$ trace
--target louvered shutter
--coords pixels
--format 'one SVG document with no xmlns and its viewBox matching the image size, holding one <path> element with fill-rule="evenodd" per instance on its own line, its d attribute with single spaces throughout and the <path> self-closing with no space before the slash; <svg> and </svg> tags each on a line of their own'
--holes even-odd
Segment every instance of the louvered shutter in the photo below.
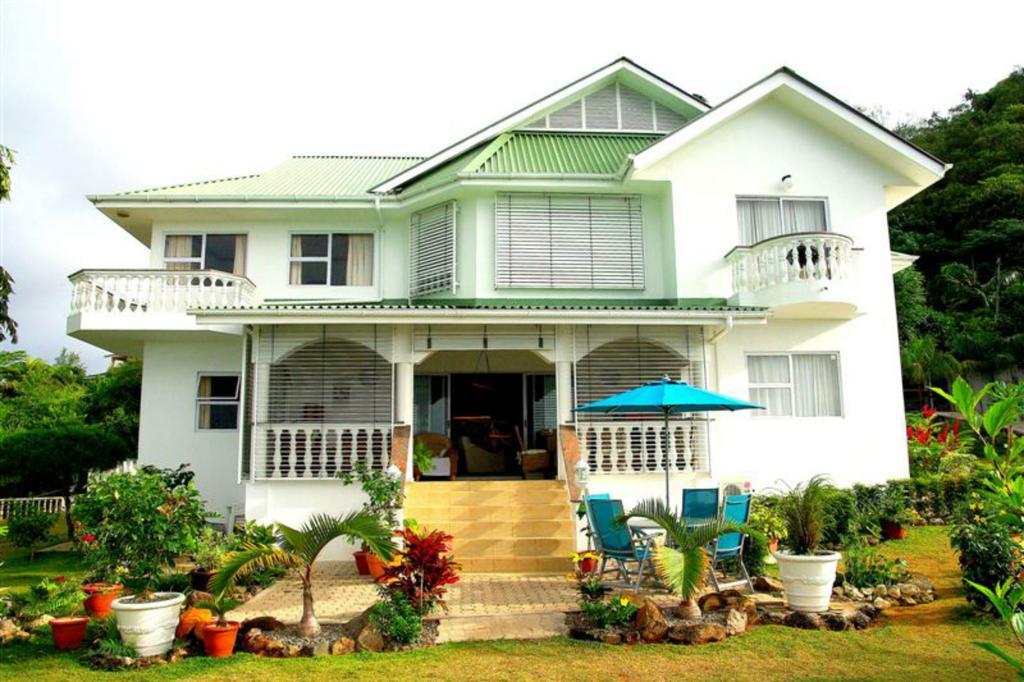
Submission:
<svg viewBox="0 0 1024 682">
<path fill-rule="evenodd" d="M 455 271 L 456 203 L 452 201 L 437 205 L 412 214 L 410 221 L 410 276 L 409 297 L 414 298 L 438 292 L 454 291 L 456 280 Z"/>
<path fill-rule="evenodd" d="M 268 325 L 258 327 L 254 361 L 255 370 L 252 474 L 254 478 L 325 478 L 350 469 L 361 461 L 374 469 L 386 467 L 389 461 L 392 417 L 392 331 L 390 327 L 371 325 Z"/>
<path fill-rule="evenodd" d="M 644 289 L 643 227 L 641 197 L 631 195 L 510 194 L 498 194 L 496 201 L 496 287 L 598 289 Z"/>
</svg>

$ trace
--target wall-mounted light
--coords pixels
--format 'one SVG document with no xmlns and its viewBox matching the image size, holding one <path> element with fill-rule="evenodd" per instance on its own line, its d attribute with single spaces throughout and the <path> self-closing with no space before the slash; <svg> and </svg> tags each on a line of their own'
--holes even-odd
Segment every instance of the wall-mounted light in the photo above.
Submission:
<svg viewBox="0 0 1024 682">
<path fill-rule="evenodd" d="M 787 174 L 781 177 L 780 184 L 783 190 L 788 191 L 794 186 L 794 182 L 792 174 Z"/>
<path fill-rule="evenodd" d="M 590 470 L 589 471 L 589 466 L 585 461 L 581 459 L 574 465 L 574 472 L 576 484 L 581 487 L 585 487 L 588 483 Z"/>
</svg>

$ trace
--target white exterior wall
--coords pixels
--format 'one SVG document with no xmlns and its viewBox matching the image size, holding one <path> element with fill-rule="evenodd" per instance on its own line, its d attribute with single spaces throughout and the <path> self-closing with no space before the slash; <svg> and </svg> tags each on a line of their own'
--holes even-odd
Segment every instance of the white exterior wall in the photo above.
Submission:
<svg viewBox="0 0 1024 682">
<path fill-rule="evenodd" d="M 206 502 L 208 512 L 226 515 L 229 505 L 237 515 L 243 507 L 243 492 L 238 480 L 239 430 L 201 430 L 197 428 L 196 400 L 199 373 L 240 372 L 242 364 L 242 343 L 240 337 L 221 341 L 190 342 L 187 337 L 172 340 L 146 342 L 144 350 L 139 442 L 139 464 L 175 469 L 182 464 L 189 464 L 196 475 L 196 486 Z"/>
</svg>

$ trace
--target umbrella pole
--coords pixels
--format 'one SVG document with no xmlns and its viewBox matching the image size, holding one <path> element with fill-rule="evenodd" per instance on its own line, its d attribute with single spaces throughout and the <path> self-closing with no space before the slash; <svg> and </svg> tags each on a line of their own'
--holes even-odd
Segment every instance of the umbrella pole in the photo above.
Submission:
<svg viewBox="0 0 1024 682">
<path fill-rule="evenodd" d="M 671 442 L 669 428 L 669 410 L 664 408 L 664 439 L 663 443 L 664 455 L 665 481 L 666 508 L 671 510 L 670 485 L 669 450 Z"/>
</svg>

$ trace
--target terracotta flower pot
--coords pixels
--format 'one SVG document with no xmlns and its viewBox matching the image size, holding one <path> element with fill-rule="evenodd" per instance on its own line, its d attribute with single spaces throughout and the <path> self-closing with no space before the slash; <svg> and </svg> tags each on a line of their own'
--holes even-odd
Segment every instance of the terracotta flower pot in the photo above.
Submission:
<svg viewBox="0 0 1024 682">
<path fill-rule="evenodd" d="M 580 559 L 579 566 L 580 571 L 584 573 L 593 573 L 597 569 L 598 563 L 598 559 L 591 557 L 585 557 Z"/>
<path fill-rule="evenodd" d="M 202 628 L 204 649 L 207 656 L 218 658 L 231 656 L 234 650 L 240 623 L 236 621 L 229 621 L 222 625 L 215 622 L 205 623 Z"/>
<path fill-rule="evenodd" d="M 769 540 L 768 548 L 770 553 L 774 553 L 778 551 L 779 547 L 779 539 L 774 537 Z"/>
<path fill-rule="evenodd" d="M 360 575 L 369 575 L 369 569 L 367 559 L 369 552 L 365 550 L 359 550 L 354 552 L 354 556 L 357 572 Z"/>
<path fill-rule="evenodd" d="M 57 649 L 64 651 L 78 649 L 83 642 L 90 619 L 85 616 L 70 616 L 56 618 L 50 621 L 51 633 Z"/>
<path fill-rule="evenodd" d="M 386 565 L 384 561 L 379 557 L 371 552 L 366 555 L 369 575 L 376 581 L 383 577 Z"/>
<path fill-rule="evenodd" d="M 882 529 L 883 535 L 886 540 L 904 540 L 907 536 L 907 529 L 902 524 L 892 521 L 884 521 L 882 524 Z"/>
<path fill-rule="evenodd" d="M 123 594 L 123 585 L 99 582 L 83 584 L 81 589 L 88 595 L 84 601 L 84 607 L 88 615 L 95 618 L 105 618 L 112 613 L 112 602 Z"/>
</svg>

